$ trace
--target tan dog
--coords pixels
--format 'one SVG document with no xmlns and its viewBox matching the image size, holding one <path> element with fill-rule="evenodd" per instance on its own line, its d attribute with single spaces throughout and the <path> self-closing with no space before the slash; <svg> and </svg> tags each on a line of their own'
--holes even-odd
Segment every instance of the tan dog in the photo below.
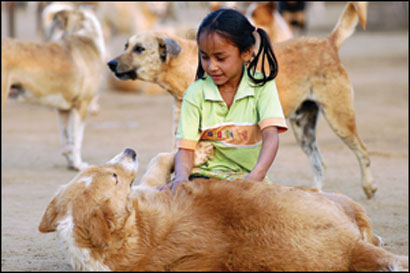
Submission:
<svg viewBox="0 0 410 273">
<path fill-rule="evenodd" d="M 64 33 L 61 39 L 45 43 L 40 43 L 11 40 L 2 41 L 2 109 L 12 86 L 18 86 L 25 91 L 22 96 L 29 101 L 54 107 L 58 109 L 61 131 L 62 151 L 68 162 L 68 167 L 79 170 L 88 166 L 81 158 L 81 148 L 85 121 L 90 103 L 97 94 L 100 85 L 105 51 L 105 47 L 101 27 L 94 14 L 86 10 L 64 10 L 56 13 L 56 24 L 64 23 Z"/>
<path fill-rule="evenodd" d="M 365 271 L 404 270 L 408 268 L 408 257 L 394 255 L 378 246 L 379 240 L 372 232 L 369 219 L 360 205 L 340 194 L 329 194 L 278 185 L 247 181 L 205 180 L 198 179 L 181 185 L 173 192 L 169 190 L 162 191 L 142 186 L 131 187 L 137 170 L 136 155 L 133 150 L 127 149 L 104 165 L 90 167 L 79 174 L 69 183 L 61 187 L 49 204 L 39 226 L 40 232 L 56 232 L 66 248 L 74 270 L 155 271 Z"/>
<path fill-rule="evenodd" d="M 330 35 L 324 38 L 303 37 L 273 44 L 274 51 L 279 65 L 279 71 L 276 81 L 281 102 L 284 113 L 291 123 L 297 141 L 309 158 L 314 172 L 314 186 L 320 189 L 322 185 L 324 166 L 316 142 L 315 129 L 320 109 L 333 130 L 355 154 L 360 164 L 363 190 L 368 198 L 373 197 L 377 189 L 372 177 L 370 169 L 370 161 L 366 148 L 359 137 L 356 126 L 353 99 L 353 89 L 347 73 L 338 56 L 338 50 L 345 39 L 352 34 L 358 21 L 365 27 L 366 19 L 367 3 L 348 3 L 338 23 Z M 183 94 L 189 85 L 194 81 L 198 60 L 197 46 L 195 42 L 163 34 L 151 32 L 137 34 L 129 38 L 125 52 L 107 64 L 119 79 L 139 79 L 157 83 L 174 96 L 174 132 L 176 131 Z"/>
<path fill-rule="evenodd" d="M 272 43 L 273 42 L 280 42 L 285 41 L 294 37 L 292 30 L 284 19 L 280 14 L 277 7 L 277 3 L 271 1 L 269 2 L 255 2 L 251 4 L 248 8 L 246 12 L 247 17 L 255 26 L 263 28 L 267 33 Z"/>
</svg>

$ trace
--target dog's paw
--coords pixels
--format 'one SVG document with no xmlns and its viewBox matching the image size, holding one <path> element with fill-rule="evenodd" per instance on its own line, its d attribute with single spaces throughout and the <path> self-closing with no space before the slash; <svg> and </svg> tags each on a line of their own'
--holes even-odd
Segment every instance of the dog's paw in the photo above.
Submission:
<svg viewBox="0 0 410 273">
<path fill-rule="evenodd" d="M 371 199 L 375 194 L 378 188 L 377 185 L 372 182 L 373 183 L 366 184 L 368 185 L 363 186 L 363 189 L 368 199 Z"/>
<path fill-rule="evenodd" d="M 214 153 L 214 149 L 213 145 L 209 142 L 203 141 L 198 142 L 198 143 L 194 152 L 194 165 L 197 166 L 204 164 L 204 163 L 212 157 Z"/>
</svg>

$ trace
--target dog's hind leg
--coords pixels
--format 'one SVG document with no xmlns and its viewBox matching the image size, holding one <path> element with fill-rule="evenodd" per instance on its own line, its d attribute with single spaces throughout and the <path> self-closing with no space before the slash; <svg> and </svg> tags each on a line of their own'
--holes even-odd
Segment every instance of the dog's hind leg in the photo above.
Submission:
<svg viewBox="0 0 410 273">
<path fill-rule="evenodd" d="M 316 141 L 316 126 L 318 118 L 319 112 L 319 108 L 317 104 L 313 101 L 307 100 L 302 103 L 299 107 L 289 118 L 295 137 L 298 143 L 302 149 L 308 157 L 312 167 L 314 174 L 314 187 L 321 189 L 324 171 L 325 166 L 321 157 Z"/>
<path fill-rule="evenodd" d="M 351 256 L 350 265 L 349 271 L 366 271 L 370 272 L 383 271 L 408 271 L 408 257 L 393 254 L 382 248 L 371 244 L 363 240 L 359 240 L 356 245 L 352 252 Z"/>
<path fill-rule="evenodd" d="M 59 116 L 60 129 L 60 133 L 62 149 L 62 153 L 65 157 L 68 162 L 68 168 L 76 170 L 81 170 L 87 167 L 89 165 L 81 160 L 81 148 L 84 129 L 84 122 L 81 117 L 77 110 L 72 110 L 58 110 Z"/>
<path fill-rule="evenodd" d="M 377 186 L 374 182 L 370 168 L 370 159 L 365 146 L 359 137 L 357 130 L 355 119 L 355 114 L 353 104 L 353 90 L 349 82 L 335 81 L 335 84 L 330 86 L 326 86 L 327 91 L 331 90 L 328 95 L 329 97 L 325 100 L 320 101 L 322 111 L 331 128 L 344 142 L 353 152 L 356 156 L 359 162 L 361 170 L 361 175 L 362 187 L 367 197 L 372 198 L 377 190 Z"/>
</svg>

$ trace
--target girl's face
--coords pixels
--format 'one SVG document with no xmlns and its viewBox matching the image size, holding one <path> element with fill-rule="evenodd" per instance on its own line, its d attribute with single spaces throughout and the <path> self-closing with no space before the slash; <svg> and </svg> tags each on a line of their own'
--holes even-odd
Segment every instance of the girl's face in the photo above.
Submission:
<svg viewBox="0 0 410 273">
<path fill-rule="evenodd" d="M 220 91 L 226 89 L 236 89 L 240 82 L 242 74 L 242 68 L 244 61 L 245 63 L 250 60 L 253 47 L 246 51 L 247 52 L 240 53 L 238 48 L 227 39 L 215 33 L 210 34 L 204 31 L 200 36 L 199 41 L 199 49 L 201 64 L 204 70 L 212 79 L 218 87 Z"/>
</svg>

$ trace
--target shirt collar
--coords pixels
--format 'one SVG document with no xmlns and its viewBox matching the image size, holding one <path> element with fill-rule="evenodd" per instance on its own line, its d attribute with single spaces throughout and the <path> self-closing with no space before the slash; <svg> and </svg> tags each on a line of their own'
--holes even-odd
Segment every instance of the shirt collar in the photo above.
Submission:
<svg viewBox="0 0 410 273">
<path fill-rule="evenodd" d="M 252 84 L 251 80 L 249 79 L 246 67 L 244 65 L 244 70 L 243 75 L 236 94 L 234 100 L 242 99 L 242 98 L 250 96 L 255 96 L 254 89 L 250 84 Z M 205 82 L 204 91 L 205 100 L 218 101 L 223 101 L 223 99 L 220 94 L 217 87 L 213 81 L 212 82 L 212 78 L 207 75 L 206 74 Z"/>
</svg>

